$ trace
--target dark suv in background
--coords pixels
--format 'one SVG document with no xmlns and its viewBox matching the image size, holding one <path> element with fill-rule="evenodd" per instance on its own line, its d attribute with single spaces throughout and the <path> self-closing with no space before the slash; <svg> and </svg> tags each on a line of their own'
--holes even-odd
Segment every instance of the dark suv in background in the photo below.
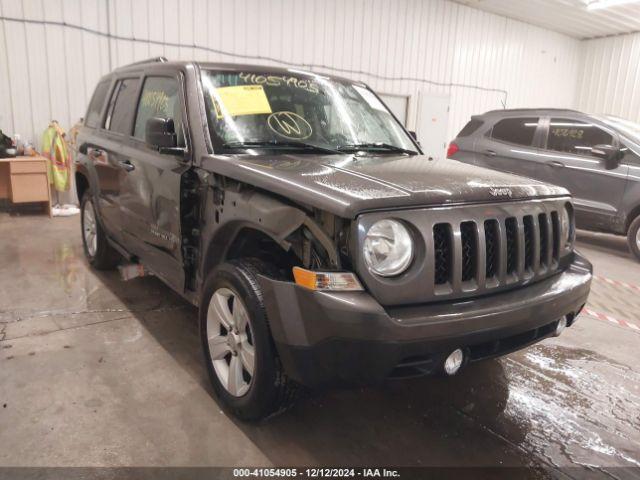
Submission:
<svg viewBox="0 0 640 480">
<path fill-rule="evenodd" d="M 565 187 L 573 194 L 577 228 L 627 235 L 630 248 L 636 257 L 640 260 L 640 124 L 610 116 L 596 116 L 565 109 L 520 109 L 492 111 L 473 117 L 450 145 L 447 156 L 456 160 L 505 172 L 509 172 Z"/>
</svg>

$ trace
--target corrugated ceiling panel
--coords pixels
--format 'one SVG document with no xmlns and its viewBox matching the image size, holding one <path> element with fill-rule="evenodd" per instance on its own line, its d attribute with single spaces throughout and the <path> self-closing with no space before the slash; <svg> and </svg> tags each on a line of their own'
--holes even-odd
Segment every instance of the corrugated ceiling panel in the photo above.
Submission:
<svg viewBox="0 0 640 480">
<path fill-rule="evenodd" d="M 613 6 L 608 8 L 590 11 L 585 7 L 590 0 L 533 0 L 525 1 L 503 0 L 453 0 L 463 4 L 478 9 L 523 21 L 577 38 L 583 39 L 636 32 L 640 30 L 640 2 Z"/>
</svg>

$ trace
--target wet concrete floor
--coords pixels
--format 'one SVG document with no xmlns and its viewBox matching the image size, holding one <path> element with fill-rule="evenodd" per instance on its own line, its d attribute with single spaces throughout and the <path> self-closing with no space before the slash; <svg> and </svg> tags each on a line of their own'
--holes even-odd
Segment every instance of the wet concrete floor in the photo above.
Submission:
<svg viewBox="0 0 640 480">
<path fill-rule="evenodd" d="M 456 377 L 393 381 L 376 388 L 360 388 L 317 393 L 299 402 L 290 412 L 254 426 L 229 419 L 212 396 L 199 350 L 195 310 L 153 276 L 122 283 L 115 272 L 92 272 L 82 256 L 78 217 L 49 219 L 41 216 L 11 216 L 0 212 L 0 466 L 211 466 L 329 465 L 368 466 L 532 466 L 546 469 L 531 476 L 576 477 L 586 473 L 624 478 L 640 476 L 640 472 L 616 467 L 640 467 L 640 333 L 614 319 L 640 325 L 640 282 L 640 263 L 633 260 L 622 238 L 580 232 L 578 246 L 594 263 L 597 276 L 588 312 L 558 338 L 550 339 L 513 355 L 473 365 Z M 596 314 L 609 315 L 609 321 L 597 318 Z"/>
</svg>

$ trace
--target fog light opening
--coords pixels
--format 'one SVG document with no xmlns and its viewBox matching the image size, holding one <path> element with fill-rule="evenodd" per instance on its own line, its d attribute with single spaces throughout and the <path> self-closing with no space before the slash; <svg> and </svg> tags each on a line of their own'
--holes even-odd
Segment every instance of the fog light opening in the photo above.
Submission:
<svg viewBox="0 0 640 480">
<path fill-rule="evenodd" d="M 447 375 L 454 375 L 458 372 L 462 365 L 464 360 L 464 352 L 460 349 L 455 349 L 446 359 L 444 365 L 444 370 Z"/>
<path fill-rule="evenodd" d="M 555 331 L 555 335 L 556 337 L 560 335 L 567 326 L 567 317 L 563 315 L 558 321 L 556 325 Z"/>
</svg>

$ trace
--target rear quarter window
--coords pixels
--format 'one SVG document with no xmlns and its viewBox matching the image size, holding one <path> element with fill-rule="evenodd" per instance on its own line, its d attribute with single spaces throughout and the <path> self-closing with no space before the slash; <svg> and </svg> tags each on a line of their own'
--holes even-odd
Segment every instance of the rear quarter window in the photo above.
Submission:
<svg viewBox="0 0 640 480">
<path fill-rule="evenodd" d="M 85 125 L 92 128 L 97 128 L 100 122 L 102 109 L 108 92 L 110 81 L 106 80 L 101 82 L 97 85 L 93 95 L 85 118 L 86 118 Z"/>
<path fill-rule="evenodd" d="M 482 126 L 484 122 L 480 120 L 476 119 L 472 119 L 467 123 L 459 133 L 456 137 L 466 137 L 472 134 L 476 131 Z"/>
<path fill-rule="evenodd" d="M 491 131 L 491 138 L 501 141 L 518 145 L 527 146 L 532 146 L 539 119 L 538 117 L 521 117 L 517 118 L 509 118 L 498 121 L 493 127 Z"/>
</svg>

